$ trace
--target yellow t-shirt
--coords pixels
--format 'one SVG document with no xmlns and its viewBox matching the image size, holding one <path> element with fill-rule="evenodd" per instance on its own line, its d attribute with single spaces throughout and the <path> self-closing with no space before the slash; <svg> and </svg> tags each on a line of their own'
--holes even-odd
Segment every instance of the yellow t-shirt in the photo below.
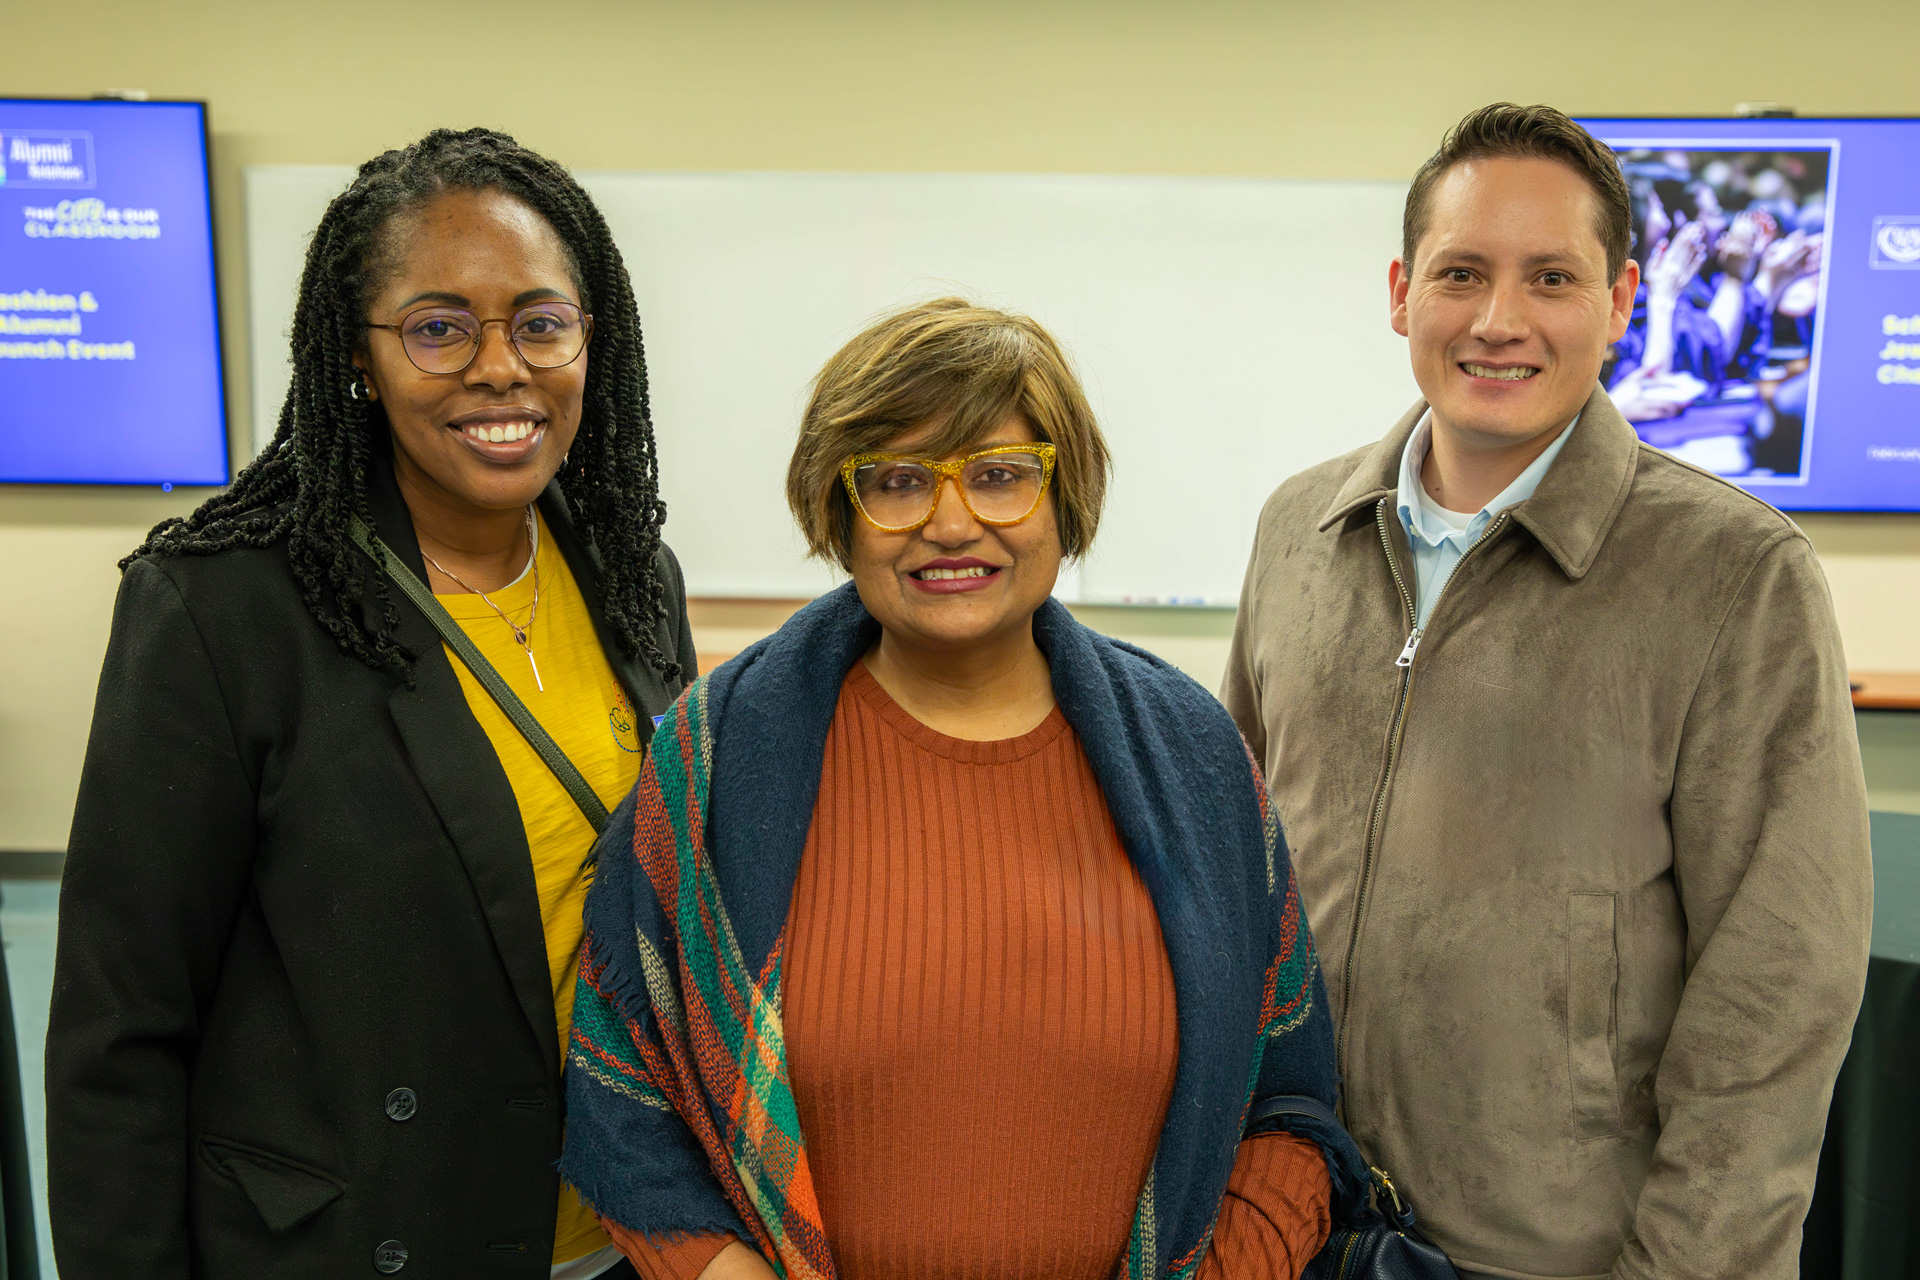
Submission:
<svg viewBox="0 0 1920 1280">
<path fill-rule="evenodd" d="M 508 624 L 475 594 L 435 596 L 578 769 L 610 810 L 618 805 L 635 782 L 650 732 L 641 732 L 640 720 L 607 662 L 580 589 L 541 520 L 536 554 L 540 602 L 528 635 L 540 682 Z M 583 905 L 590 878 L 582 866 L 595 838 L 593 829 L 551 770 L 456 655 L 448 654 L 474 715 L 492 743 L 513 790 L 531 850 L 564 1065 L 569 1035 L 577 958 L 584 932 Z M 571 1186 L 561 1184 L 553 1258 L 555 1264 L 580 1258 L 612 1243 Z M 534 602 L 534 574 L 528 573 L 515 583 L 487 595 L 517 623 L 525 627 Z"/>
</svg>

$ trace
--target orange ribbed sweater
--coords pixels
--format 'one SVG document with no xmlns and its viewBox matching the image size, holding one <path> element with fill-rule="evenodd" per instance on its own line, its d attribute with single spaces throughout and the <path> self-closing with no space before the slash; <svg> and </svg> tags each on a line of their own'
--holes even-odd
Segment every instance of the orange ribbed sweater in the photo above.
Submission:
<svg viewBox="0 0 1920 1280">
<path fill-rule="evenodd" d="M 952 739 L 913 720 L 857 662 L 844 684 L 827 740 L 818 799 L 789 913 L 783 1012 L 790 1074 L 816 1191 L 838 1269 L 845 1280 L 984 1280 L 988 1277 L 1108 1280 L 1120 1257 L 1172 1092 L 1178 1049 L 1174 982 L 1151 898 L 1126 853 L 1080 742 L 1057 710 L 1028 735 L 989 743 Z M 1294 1277 L 1327 1238 L 1329 1188 L 1324 1162 L 1315 1145 L 1278 1134 L 1242 1142 L 1203 1278 Z M 647 1280 L 691 1280 L 730 1237 L 693 1238 L 659 1250 L 623 1231 L 618 1237 Z"/>
</svg>

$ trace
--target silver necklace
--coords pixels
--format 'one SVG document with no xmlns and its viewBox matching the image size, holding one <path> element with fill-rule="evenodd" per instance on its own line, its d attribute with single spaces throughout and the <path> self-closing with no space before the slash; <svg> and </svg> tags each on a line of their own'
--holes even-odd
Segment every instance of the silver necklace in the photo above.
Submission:
<svg viewBox="0 0 1920 1280">
<path fill-rule="evenodd" d="M 510 627 L 516 640 L 526 653 L 538 690 L 545 692 L 530 644 L 530 631 L 537 613 L 539 600 L 539 578 L 535 527 L 531 505 L 525 513 L 530 550 L 530 564 L 534 581 L 534 593 L 528 621 L 524 628 L 517 624 L 486 594 L 466 583 L 423 550 L 423 558 L 444 576 L 480 598 Z"/>
</svg>

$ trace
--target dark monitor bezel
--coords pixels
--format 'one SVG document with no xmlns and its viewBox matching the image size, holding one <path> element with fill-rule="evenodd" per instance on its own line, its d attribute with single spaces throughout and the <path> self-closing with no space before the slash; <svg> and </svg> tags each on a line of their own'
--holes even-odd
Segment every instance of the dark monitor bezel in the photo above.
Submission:
<svg viewBox="0 0 1920 1280">
<path fill-rule="evenodd" d="M 202 176 L 206 194 L 207 222 L 217 378 L 224 479 L 218 482 L 181 484 L 147 480 L 0 480 L 0 490 L 101 489 L 160 489 L 168 491 L 211 491 L 231 485 L 235 474 L 232 432 L 233 428 L 229 402 L 232 390 L 228 376 L 225 324 L 222 306 L 224 279 L 212 177 L 210 114 L 205 98 L 124 98 L 107 95 L 77 96 L 0 96 L 0 109 L 12 104 L 34 105 L 112 104 L 135 108 L 151 106 L 192 106 L 198 109 L 202 149 Z"/>
</svg>

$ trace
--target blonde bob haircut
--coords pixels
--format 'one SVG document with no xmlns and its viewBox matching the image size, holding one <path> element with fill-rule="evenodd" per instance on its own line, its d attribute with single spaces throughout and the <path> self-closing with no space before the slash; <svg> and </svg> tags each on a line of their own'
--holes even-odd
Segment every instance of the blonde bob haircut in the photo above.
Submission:
<svg viewBox="0 0 1920 1280">
<path fill-rule="evenodd" d="M 1093 542 L 1104 503 L 1110 467 L 1109 450 L 1081 386 L 1058 342 L 1031 318 L 947 297 L 886 313 L 840 349 L 814 379 L 787 476 L 787 500 L 813 555 L 850 569 L 854 511 L 841 482 L 841 466 L 855 454 L 878 451 L 902 434 L 932 424 L 934 433 L 912 449 L 917 455 L 944 459 L 988 439 L 1013 413 L 1022 416 L 1040 440 L 1054 444 L 1056 457 L 1052 493 L 1065 557 L 1082 557 Z"/>
</svg>

